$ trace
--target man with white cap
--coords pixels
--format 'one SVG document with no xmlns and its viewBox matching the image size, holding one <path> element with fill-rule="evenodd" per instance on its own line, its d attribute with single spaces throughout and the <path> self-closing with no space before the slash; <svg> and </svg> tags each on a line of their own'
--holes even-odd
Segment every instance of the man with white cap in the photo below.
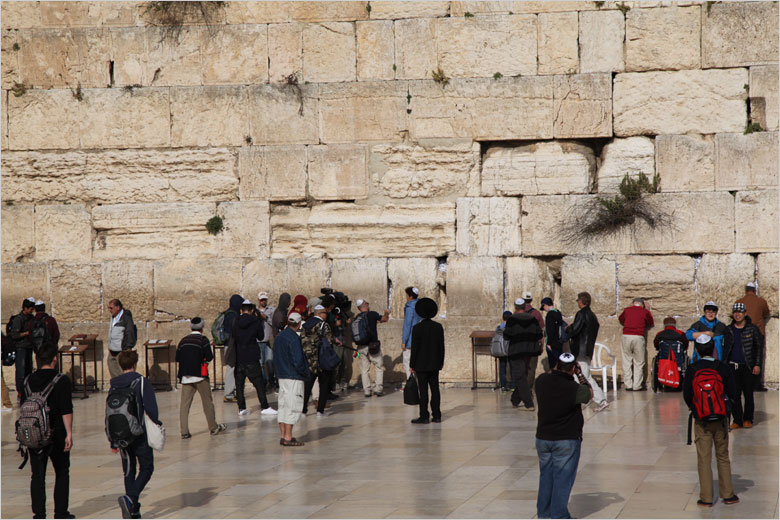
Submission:
<svg viewBox="0 0 780 520">
<path fill-rule="evenodd" d="M 411 335 L 413 327 L 423 319 L 415 311 L 416 304 L 419 296 L 419 290 L 415 287 L 405 287 L 405 292 L 407 301 L 404 307 L 404 320 L 402 336 L 402 359 L 407 380 L 411 373 L 410 369 L 411 349 Z"/>
<path fill-rule="evenodd" d="M 386 309 L 383 315 L 371 310 L 369 302 L 362 299 L 357 299 L 356 304 L 359 313 L 353 320 L 351 325 L 354 342 L 358 348 L 360 359 L 361 378 L 365 397 L 371 397 L 373 387 L 373 394 L 377 396 L 383 396 L 383 375 L 384 369 L 381 345 L 378 339 L 377 323 L 386 323 L 389 319 L 390 309 Z M 375 370 L 375 382 L 372 387 L 369 373 L 371 364 Z"/>
<path fill-rule="evenodd" d="M 22 309 L 20 313 L 11 317 L 8 326 L 9 337 L 13 340 L 16 353 L 15 370 L 16 368 L 15 381 L 18 398 L 21 398 L 21 391 L 24 385 L 24 381 L 25 377 L 32 373 L 33 355 L 33 351 L 31 339 L 31 327 L 35 305 L 35 298 L 30 297 L 22 301 Z"/>
<path fill-rule="evenodd" d="M 748 282 L 745 287 L 745 295 L 736 302 L 743 303 L 746 309 L 746 314 L 755 326 L 757 326 L 763 336 L 766 337 L 765 327 L 766 321 L 772 316 L 767 301 L 757 295 L 757 284 L 754 282 Z M 764 385 L 764 370 L 760 374 L 757 378 L 755 391 L 768 391 Z M 763 367 L 766 353 L 765 348 L 762 352 L 761 364 Z"/>
<path fill-rule="evenodd" d="M 271 319 L 275 309 L 268 305 L 269 295 L 263 290 L 258 293 L 258 305 L 253 313 L 262 321 L 264 329 L 264 340 L 258 343 L 261 353 L 261 364 L 264 368 L 265 378 L 269 386 L 269 390 L 277 385 L 274 375 L 273 352 L 270 341 L 273 337 L 273 329 Z"/>
<path fill-rule="evenodd" d="M 317 416 L 322 417 L 326 415 L 325 410 L 329 393 L 331 379 L 333 370 L 322 370 L 319 359 L 319 350 L 322 336 L 326 337 L 331 345 L 341 344 L 333 335 L 331 327 L 326 321 L 328 311 L 323 305 L 319 304 L 314 306 L 312 310 L 313 314 L 303 325 L 302 347 L 307 360 L 310 373 L 310 377 L 304 389 L 303 413 L 305 414 L 308 408 L 308 401 L 316 380 L 319 388 L 319 398 L 315 401 L 317 409 Z"/>
<path fill-rule="evenodd" d="M 525 312 L 531 314 L 536 319 L 539 324 L 541 329 L 544 331 L 545 327 L 544 319 L 540 311 L 534 308 L 532 303 L 533 299 L 532 295 L 530 291 L 524 291 L 522 298 L 525 302 L 524 307 Z M 527 372 L 527 378 L 529 386 L 532 390 L 534 387 L 535 376 L 537 368 L 539 356 L 532 356 L 529 360 Z M 543 337 L 540 341 L 540 352 L 543 352 L 543 346 Z"/>
<path fill-rule="evenodd" d="M 285 446 L 303 446 L 304 444 L 292 436 L 293 426 L 298 423 L 304 404 L 303 397 L 305 384 L 310 378 L 310 373 L 300 338 L 297 332 L 301 326 L 302 316 L 294 311 L 287 319 L 288 326 L 275 337 L 275 348 L 274 364 L 279 384 L 278 409 L 278 420 L 281 434 L 280 445 Z"/>
<path fill-rule="evenodd" d="M 707 301 L 704 306 L 704 314 L 700 319 L 692 324 L 686 332 L 686 336 L 689 341 L 692 341 L 703 335 L 706 335 L 713 339 L 716 359 L 723 360 L 723 354 L 724 348 L 731 351 L 732 334 L 728 331 L 728 327 L 717 319 L 718 307 L 714 301 Z M 699 358 L 698 351 L 695 350 L 692 357 L 692 361 L 696 361 Z"/>
<path fill-rule="evenodd" d="M 543 332 L 535 317 L 525 311 L 525 300 L 519 297 L 515 302 L 515 313 L 508 317 L 504 331 L 504 337 L 508 342 L 508 355 L 512 379 L 515 389 L 511 395 L 510 400 L 513 406 L 519 408 L 521 401 L 524 406 L 520 409 L 526 411 L 535 411 L 532 393 L 527 380 L 529 358 L 540 355 L 540 340 L 543 336 Z"/>
</svg>

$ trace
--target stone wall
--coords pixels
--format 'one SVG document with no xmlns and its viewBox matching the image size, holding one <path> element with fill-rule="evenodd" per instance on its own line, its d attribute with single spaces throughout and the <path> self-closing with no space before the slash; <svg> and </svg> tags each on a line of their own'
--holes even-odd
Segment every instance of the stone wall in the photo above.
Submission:
<svg viewBox="0 0 780 520">
<path fill-rule="evenodd" d="M 576 292 L 589 290 L 602 323 L 601 339 L 616 352 L 621 332 L 615 316 L 636 296 L 648 298 L 659 322 L 668 313 L 686 327 L 712 298 L 727 312 L 747 281 L 755 281 L 778 316 L 778 3 L 526 1 L 358 2 L 229 2 L 205 19 L 191 12 L 174 41 L 140 2 L 2 2 L 2 316 L 6 320 L 30 294 L 48 302 L 66 335 L 93 331 L 106 340 L 109 298 L 120 297 L 138 320 L 139 340 L 182 337 L 186 318 L 201 314 L 210 323 L 234 291 L 253 298 L 258 290 L 316 295 L 324 285 L 370 300 L 374 309 L 392 308 L 392 321 L 380 327 L 390 378 L 401 379 L 400 353 L 403 286 L 414 285 L 439 302 L 449 350 L 442 380 L 462 384 L 471 378 L 470 330 L 494 328 L 502 311 L 523 291 L 552 296 L 568 317 L 574 315 Z M 565 243 L 557 230 L 572 207 L 614 190 L 624 174 L 659 175 L 661 192 L 651 197 L 672 214 L 672 225 L 656 231 L 641 225 L 585 246 Z M 770 321 L 768 380 L 777 383 L 777 318 Z M 204 226 L 213 215 L 223 217 L 225 231 L 212 237 Z M 440 68 L 448 82 L 434 81 L 432 71 Z"/>
</svg>

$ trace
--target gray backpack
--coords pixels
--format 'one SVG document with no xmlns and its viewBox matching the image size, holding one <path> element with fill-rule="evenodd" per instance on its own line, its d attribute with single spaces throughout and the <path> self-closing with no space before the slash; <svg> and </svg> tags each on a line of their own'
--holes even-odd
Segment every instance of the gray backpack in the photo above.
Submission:
<svg viewBox="0 0 780 520">
<path fill-rule="evenodd" d="M 491 355 L 495 357 L 507 357 L 508 353 L 509 341 L 504 338 L 504 329 L 498 326 L 491 341 L 490 350 Z"/>
<path fill-rule="evenodd" d="M 120 388 L 110 388 L 106 403 L 105 429 L 109 441 L 113 446 L 125 448 L 144 433 L 143 426 L 138 417 L 138 405 L 135 390 L 142 378 L 138 377 L 128 387 Z"/>
</svg>

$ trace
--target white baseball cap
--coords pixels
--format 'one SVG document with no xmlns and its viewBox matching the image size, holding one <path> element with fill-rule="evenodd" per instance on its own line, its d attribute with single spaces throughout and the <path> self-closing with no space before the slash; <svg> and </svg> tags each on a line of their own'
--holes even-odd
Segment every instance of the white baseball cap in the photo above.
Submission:
<svg viewBox="0 0 780 520">
<path fill-rule="evenodd" d="M 258 294 L 258 300 L 269 299 L 269 297 L 268 293 L 264 291 L 260 291 Z"/>
<path fill-rule="evenodd" d="M 531 294 L 529 291 L 525 291 L 522 296 L 523 298 L 524 299 L 530 301 L 533 299 Z"/>
<path fill-rule="evenodd" d="M 302 318 L 300 314 L 296 312 L 289 314 L 288 321 L 289 323 L 298 324 L 301 322 Z"/>
</svg>

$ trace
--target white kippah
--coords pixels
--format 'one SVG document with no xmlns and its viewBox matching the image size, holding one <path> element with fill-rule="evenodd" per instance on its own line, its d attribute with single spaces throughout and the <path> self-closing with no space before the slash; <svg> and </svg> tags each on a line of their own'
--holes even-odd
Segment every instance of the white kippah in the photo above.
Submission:
<svg viewBox="0 0 780 520">
<path fill-rule="evenodd" d="M 252 302 L 247 299 L 244 299 L 242 303 L 242 305 L 252 305 Z"/>
<path fill-rule="evenodd" d="M 26 299 L 26 300 L 32 302 L 30 303 L 35 303 L 35 301 L 36 301 L 34 297 L 29 297 L 27 298 Z"/>
<path fill-rule="evenodd" d="M 359 307 L 363 305 L 364 301 L 363 299 L 358 299 L 356 302 L 356 306 Z"/>
<path fill-rule="evenodd" d="M 705 334 L 700 334 L 695 340 L 697 344 L 705 344 L 710 342 L 712 338 L 709 335 Z"/>
<path fill-rule="evenodd" d="M 570 363 L 575 361 L 575 357 L 570 353 L 562 353 L 559 357 L 559 361 L 563 363 Z"/>
<path fill-rule="evenodd" d="M 522 298 L 517 298 L 514 303 L 514 304 L 519 306 L 525 304 L 525 300 Z"/>
<path fill-rule="evenodd" d="M 324 311 L 325 309 L 326 308 L 321 305 L 316 305 L 313 309 L 315 312 Z"/>
<path fill-rule="evenodd" d="M 45 303 L 41 300 L 37 300 L 36 302 L 35 300 L 35 305 L 37 306 L 42 305 Z"/>
<path fill-rule="evenodd" d="M 412 291 L 415 295 L 419 295 L 419 289 L 415 287 L 414 288 L 413 286 Z"/>
</svg>

